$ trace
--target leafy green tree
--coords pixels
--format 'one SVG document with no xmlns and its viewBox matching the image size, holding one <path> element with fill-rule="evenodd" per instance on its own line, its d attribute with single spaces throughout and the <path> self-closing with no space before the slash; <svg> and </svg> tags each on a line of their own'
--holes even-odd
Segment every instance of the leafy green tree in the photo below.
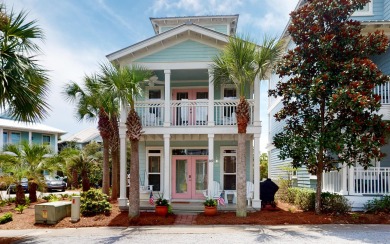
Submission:
<svg viewBox="0 0 390 244">
<path fill-rule="evenodd" d="M 113 106 L 113 98 L 109 90 L 103 89 L 101 81 L 97 75 L 84 76 L 84 89 L 76 83 L 72 82 L 66 85 L 64 93 L 67 99 L 71 102 L 76 103 L 76 115 L 79 120 L 98 120 L 98 128 L 103 141 L 103 183 L 102 190 L 104 194 L 109 195 L 110 178 L 109 175 L 109 146 L 111 133 L 110 110 Z"/>
<path fill-rule="evenodd" d="M 382 116 L 377 113 L 381 107 L 380 100 L 380 95 L 373 93 L 373 87 L 389 82 L 389 77 L 383 74 L 369 57 L 384 53 L 388 47 L 388 38 L 380 31 L 366 35 L 361 34 L 362 27 L 360 23 L 350 19 L 352 13 L 367 4 L 370 0 L 352 0 L 348 1 L 330 0 L 311 0 L 295 11 L 291 13 L 291 23 L 288 30 L 296 46 L 293 50 L 288 51 L 277 71 L 280 76 L 290 78 L 285 82 L 279 82 L 275 90 L 270 90 L 268 94 L 282 97 L 283 107 L 275 116 L 277 121 L 285 120 L 286 124 L 284 131 L 274 136 L 274 145 L 280 149 L 280 155 L 282 159 L 291 158 L 293 167 L 306 166 L 309 172 L 317 175 L 316 203 L 315 208 L 316 213 L 320 213 L 321 207 L 322 173 L 335 168 L 337 162 L 349 165 L 361 164 L 365 168 L 371 166 L 371 160 L 379 160 L 383 155 L 379 149 L 386 143 L 386 132 L 390 126 L 382 120 Z"/>
<path fill-rule="evenodd" d="M 260 157 L 260 179 L 268 178 L 268 154 L 266 153 L 262 153 Z"/>
<path fill-rule="evenodd" d="M 15 176 L 16 192 L 16 202 L 23 205 L 24 193 L 21 187 L 20 183 L 22 178 L 28 178 L 28 184 L 29 196 L 30 202 L 37 202 L 37 197 L 36 193 L 39 186 L 43 186 L 45 184 L 43 180 L 42 173 L 43 170 L 47 169 L 46 165 L 46 161 L 51 151 L 47 146 L 35 144 L 30 144 L 26 141 L 22 141 L 21 145 L 10 144 L 5 146 L 4 150 L 10 154 L 1 154 L 0 161 L 8 164 L 6 168 L 6 173 L 11 173 Z"/>
<path fill-rule="evenodd" d="M 236 215 L 239 217 L 246 217 L 247 213 L 246 206 L 246 160 L 245 156 L 246 150 L 245 138 L 247 125 L 250 120 L 249 105 L 245 96 L 246 88 L 251 87 L 256 77 L 261 80 L 265 78 L 267 73 L 273 66 L 279 58 L 282 50 L 282 46 L 280 42 L 265 37 L 262 44 L 258 46 L 247 37 L 240 38 L 240 37 L 231 36 L 227 44 L 220 55 L 214 58 L 212 67 L 214 76 L 214 82 L 219 83 L 233 82 L 240 96 L 240 99 L 236 109 L 236 114 L 238 130 L 237 174 L 237 206 Z"/>
<path fill-rule="evenodd" d="M 43 39 L 43 33 L 40 27 L 37 25 L 35 20 L 30 22 L 26 21 L 27 15 L 23 10 L 21 13 L 7 12 L 4 4 L 0 3 L 0 98 L 0 107 L 6 110 L 10 116 L 17 120 L 24 121 L 40 121 L 46 117 L 49 106 L 46 101 L 49 88 L 49 80 L 46 71 L 39 65 L 35 55 L 41 51 L 36 42 Z"/>
<path fill-rule="evenodd" d="M 139 194 L 139 141 L 142 134 L 142 123 L 135 109 L 135 98 L 140 96 L 142 93 L 140 83 L 151 76 L 151 72 L 139 66 L 130 66 L 132 67 L 125 66 L 121 67 L 118 65 L 106 64 L 102 66 L 102 79 L 106 88 L 113 93 L 115 98 L 118 98 L 119 102 L 122 107 L 126 107 L 130 104 L 130 109 L 128 113 L 126 122 L 127 130 L 127 135 L 131 144 L 130 182 L 129 199 L 129 218 L 139 216 L 140 195 Z"/>
</svg>

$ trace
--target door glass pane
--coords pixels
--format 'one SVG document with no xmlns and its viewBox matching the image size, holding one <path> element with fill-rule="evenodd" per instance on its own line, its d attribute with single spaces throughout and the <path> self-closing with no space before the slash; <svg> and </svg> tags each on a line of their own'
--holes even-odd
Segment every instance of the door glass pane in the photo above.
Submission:
<svg viewBox="0 0 390 244">
<path fill-rule="evenodd" d="M 195 167 L 196 173 L 196 193 L 200 194 L 204 191 L 202 190 L 207 190 L 207 161 L 205 160 L 196 160 L 196 169 Z"/>
<path fill-rule="evenodd" d="M 149 185 L 153 185 L 153 191 L 160 191 L 160 174 L 149 174 L 149 178 L 148 179 Z"/>
<path fill-rule="evenodd" d="M 148 172 L 151 173 L 160 173 L 160 156 L 149 156 L 149 165 Z"/>
<path fill-rule="evenodd" d="M 208 92 L 196 92 L 196 99 L 208 99 Z"/>
<path fill-rule="evenodd" d="M 176 160 L 176 193 L 187 193 L 187 179 L 188 165 L 187 160 Z"/>
<path fill-rule="evenodd" d="M 236 190 L 236 175 L 224 175 L 224 189 L 227 190 Z"/>
<path fill-rule="evenodd" d="M 236 157 L 234 156 L 224 156 L 224 173 L 236 173 Z"/>
</svg>

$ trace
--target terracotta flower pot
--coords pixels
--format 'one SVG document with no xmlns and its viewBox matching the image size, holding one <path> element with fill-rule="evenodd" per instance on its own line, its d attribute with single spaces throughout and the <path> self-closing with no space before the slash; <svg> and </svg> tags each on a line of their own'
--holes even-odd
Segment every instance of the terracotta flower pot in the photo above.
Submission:
<svg viewBox="0 0 390 244">
<path fill-rule="evenodd" d="M 217 207 L 215 206 L 210 207 L 206 206 L 205 206 L 204 210 L 204 214 L 207 216 L 215 216 L 217 213 Z"/>
<path fill-rule="evenodd" d="M 166 216 L 168 213 L 168 206 L 156 206 L 155 209 L 155 213 L 159 216 Z"/>
</svg>

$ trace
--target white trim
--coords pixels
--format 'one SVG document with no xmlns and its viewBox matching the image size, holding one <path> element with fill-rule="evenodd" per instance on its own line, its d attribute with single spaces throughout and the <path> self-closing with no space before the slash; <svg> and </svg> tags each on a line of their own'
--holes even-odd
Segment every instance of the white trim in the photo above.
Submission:
<svg viewBox="0 0 390 244">
<path fill-rule="evenodd" d="M 153 174 L 155 175 L 159 174 L 160 176 L 160 192 L 163 185 L 163 176 L 162 178 L 163 171 L 163 167 L 164 153 L 163 155 L 164 148 L 162 147 L 153 146 L 151 147 L 145 147 L 146 158 L 145 173 L 144 186 L 148 186 L 149 184 L 149 180 L 148 178 L 149 174 Z M 159 156 L 160 158 L 160 172 L 158 173 L 155 172 L 151 173 L 149 171 L 149 156 Z M 149 153 L 149 150 L 160 150 L 160 153 Z M 153 185 L 153 191 L 157 191 L 156 190 Z"/>
<path fill-rule="evenodd" d="M 269 113 L 282 101 L 282 97 L 277 97 L 276 99 L 272 104 L 272 105 L 268 107 L 268 109 L 267 113 Z"/>
<path fill-rule="evenodd" d="M 220 184 L 222 188 L 222 190 L 226 190 L 224 188 L 224 171 L 223 166 L 224 168 L 223 161 L 224 156 L 235 156 L 236 158 L 236 174 L 235 172 L 236 178 L 236 188 L 237 186 L 237 153 L 238 147 L 236 146 L 221 146 L 220 149 L 220 163 L 219 161 L 220 167 Z M 225 150 L 236 150 L 236 153 L 228 153 L 224 154 L 223 151 Z"/>
<path fill-rule="evenodd" d="M 355 11 L 352 15 L 353 17 L 366 16 L 371 16 L 375 15 L 373 13 L 373 1 L 375 0 L 371 0 L 366 6 L 368 6 L 368 11 L 359 10 Z"/>
</svg>

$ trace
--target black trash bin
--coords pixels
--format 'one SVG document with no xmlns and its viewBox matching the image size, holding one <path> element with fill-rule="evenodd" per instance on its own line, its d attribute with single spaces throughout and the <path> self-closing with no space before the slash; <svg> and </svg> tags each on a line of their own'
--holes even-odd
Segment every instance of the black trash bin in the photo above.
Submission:
<svg viewBox="0 0 390 244">
<path fill-rule="evenodd" d="M 269 178 L 262 182 L 260 182 L 260 193 L 261 207 L 264 208 L 267 204 L 270 205 L 275 208 L 276 207 L 275 200 L 275 195 L 279 188 L 279 187 Z"/>
</svg>

